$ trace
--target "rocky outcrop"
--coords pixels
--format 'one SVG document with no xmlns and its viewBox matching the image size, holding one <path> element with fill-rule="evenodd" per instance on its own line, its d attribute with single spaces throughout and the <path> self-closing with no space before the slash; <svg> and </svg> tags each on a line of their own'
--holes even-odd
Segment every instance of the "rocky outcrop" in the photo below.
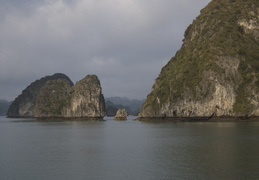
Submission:
<svg viewBox="0 0 259 180">
<path fill-rule="evenodd" d="M 34 110 L 36 99 L 42 87 L 49 81 L 61 80 L 66 82 L 70 87 L 71 85 L 72 87 L 73 83 L 66 75 L 60 73 L 56 73 L 55 75 L 49 76 L 44 77 L 32 83 L 24 90 L 22 92 L 12 103 L 9 108 L 7 113 L 7 117 L 34 117 Z"/>
<path fill-rule="evenodd" d="M 35 101 L 33 108 L 33 116 L 38 118 L 47 117 L 63 117 L 65 109 L 67 108 L 70 100 L 69 95 L 70 97 L 70 90 L 73 86 L 70 86 L 69 82 L 63 79 L 58 79 L 56 80 L 50 80 L 45 83 L 41 88 L 39 91 L 38 95 L 36 96 Z"/>
<path fill-rule="evenodd" d="M 127 120 L 127 111 L 124 109 L 119 109 L 116 114 L 115 116 L 115 120 Z"/>
<path fill-rule="evenodd" d="M 22 117 L 27 116 L 28 113 L 30 117 L 37 117 L 38 119 L 63 118 L 98 118 L 98 119 L 102 118 L 106 115 L 105 104 L 99 79 L 96 75 L 89 75 L 75 84 L 74 86 L 70 79 L 63 75 L 63 76 L 67 78 L 46 78 L 49 80 L 42 79 L 36 82 L 40 84 L 36 89 L 32 88 L 30 92 L 34 94 L 29 102 L 29 107 L 27 102 L 23 102 L 23 99 L 26 99 L 26 94 L 19 95 L 25 98 L 19 98 L 19 106 L 15 107 L 16 103 L 15 102 L 13 106 L 17 109 L 19 109 L 15 117 Z M 19 113 L 26 109 L 26 113 Z M 14 117 L 14 116 L 8 115 L 8 117 Z M 32 83 L 33 87 L 35 85 Z"/>
<path fill-rule="evenodd" d="M 159 117 L 163 118 L 184 117 L 242 117 L 259 116 L 259 70 L 258 62 L 259 56 L 258 52 L 259 46 L 259 1 L 255 0 L 248 1 L 238 0 L 220 0 L 210 2 L 201 12 L 200 16 L 196 18 L 192 24 L 187 28 L 181 49 L 175 55 L 162 70 L 145 102 L 139 115 L 142 118 Z"/>
<path fill-rule="evenodd" d="M 107 116 L 115 116 L 118 109 L 126 109 L 126 110 L 129 116 L 130 115 L 136 116 L 139 114 L 141 107 L 143 104 L 145 100 L 141 100 L 133 99 L 132 100 L 125 97 L 121 98 L 122 97 L 108 97 L 110 98 L 105 98 L 106 102 L 106 106 Z"/>
<path fill-rule="evenodd" d="M 119 104 L 115 104 L 109 100 L 106 100 L 105 104 L 106 106 L 107 116 L 115 116 L 118 110 L 121 109 L 125 109 L 127 111 L 128 115 L 134 115 L 133 113 L 135 112 L 132 112 L 130 107 L 129 106 L 125 106 L 118 103 Z"/>
<path fill-rule="evenodd" d="M 88 75 L 83 79 L 78 82 L 71 88 L 69 98 L 70 99 L 68 105 L 64 111 L 64 117 L 98 117 L 102 118 L 106 115 L 105 102 L 100 82 L 97 76 L 95 75 Z"/>
</svg>

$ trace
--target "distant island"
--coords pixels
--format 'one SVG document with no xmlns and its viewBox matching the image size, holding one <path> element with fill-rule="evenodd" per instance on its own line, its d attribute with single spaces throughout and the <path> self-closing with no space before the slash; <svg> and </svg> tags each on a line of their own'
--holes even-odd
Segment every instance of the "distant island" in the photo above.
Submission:
<svg viewBox="0 0 259 180">
<path fill-rule="evenodd" d="M 115 116 L 118 110 L 120 109 L 124 109 L 127 111 L 128 115 L 138 116 L 138 115 L 140 111 L 141 107 L 143 104 L 145 100 L 129 99 L 125 97 L 107 97 L 109 98 L 105 98 L 105 102 L 107 114 L 107 116 Z"/>
<path fill-rule="evenodd" d="M 11 102 L 8 101 L 3 99 L 0 99 L 0 116 L 5 116 L 11 103 Z"/>
<path fill-rule="evenodd" d="M 58 73 L 51 76 L 47 76 L 35 81 L 28 86 L 14 101 L 10 106 L 7 113 L 7 117 L 35 117 L 39 119 L 61 119 L 65 118 L 76 119 L 102 119 L 106 114 L 105 103 L 100 82 L 96 75 L 88 75 L 74 85 L 72 81 L 65 75 L 60 73 Z"/>
<path fill-rule="evenodd" d="M 158 119 L 179 119 L 179 120 L 188 118 L 194 120 L 217 118 L 240 118 L 259 117 L 259 0 L 253 0 L 245 1 L 243 0 L 213 0 L 202 10 L 200 14 L 186 30 L 182 46 L 172 59 L 163 67 L 153 86 L 152 92 L 148 95 L 139 115 L 139 120 Z"/>
<path fill-rule="evenodd" d="M 12 103 L 5 100 L 0 100 L 0 108 L 2 115 L 6 115 L 10 118 L 19 117 L 35 117 L 39 119 L 63 119 L 61 118 L 70 119 L 76 118 L 82 119 L 93 118 L 102 119 L 105 115 L 114 117 L 119 109 L 125 109 L 128 115 L 133 115 L 137 116 L 144 101 L 135 99 L 131 100 L 127 98 L 115 97 L 103 98 L 100 82 L 97 76 L 93 75 L 89 75 L 74 85 L 72 81 L 65 74 L 57 73 L 53 75 L 44 77 L 31 83 Z"/>
</svg>

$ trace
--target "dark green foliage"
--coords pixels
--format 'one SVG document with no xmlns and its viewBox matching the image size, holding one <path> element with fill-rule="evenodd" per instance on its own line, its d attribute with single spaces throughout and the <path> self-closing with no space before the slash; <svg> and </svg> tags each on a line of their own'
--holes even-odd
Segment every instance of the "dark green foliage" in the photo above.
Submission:
<svg viewBox="0 0 259 180">
<path fill-rule="evenodd" d="M 44 117 L 52 116 L 57 117 L 62 115 L 62 113 L 63 109 L 67 107 L 69 104 L 68 105 L 69 99 L 66 97 L 68 97 L 70 85 L 69 85 L 68 81 L 60 79 L 56 80 L 51 80 L 45 83 L 45 84 L 41 89 L 36 99 L 35 108 L 36 110 L 40 110 L 40 113 L 36 112 L 37 116 L 46 116 Z"/>
<path fill-rule="evenodd" d="M 243 33 L 245 32 L 243 27 L 239 25 L 238 27 L 237 25 L 237 29 L 241 34 L 245 34 Z"/>
<path fill-rule="evenodd" d="M 51 76 L 47 76 L 35 81 L 28 86 L 12 103 L 9 108 L 7 114 L 8 117 L 13 117 L 28 116 L 32 116 L 33 114 L 32 110 L 35 103 L 35 100 L 38 95 L 41 88 L 47 82 L 53 80 L 63 79 L 67 81 L 70 86 L 74 85 L 73 84 L 73 83 L 65 74 L 57 73 Z M 20 114 L 20 112 L 19 112 L 21 107 L 28 106 L 25 104 L 30 104 L 30 107 L 27 107 L 27 112 L 24 113 L 26 114 Z"/>
</svg>

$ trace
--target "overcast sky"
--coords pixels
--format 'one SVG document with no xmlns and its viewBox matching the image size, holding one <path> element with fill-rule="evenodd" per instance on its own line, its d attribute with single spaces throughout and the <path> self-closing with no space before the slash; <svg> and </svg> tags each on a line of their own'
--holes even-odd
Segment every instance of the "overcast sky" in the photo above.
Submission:
<svg viewBox="0 0 259 180">
<path fill-rule="evenodd" d="M 74 83 L 89 74 L 96 74 L 100 79 L 105 97 L 117 96 L 140 99 L 144 99 L 151 90 L 153 84 L 161 69 L 170 59 L 181 46 L 184 32 L 187 27 L 199 14 L 200 10 L 208 4 L 210 0 L 0 0 L 0 99 L 12 100 L 16 97 L 32 82 L 42 77 L 59 72 L 68 75 Z"/>
</svg>

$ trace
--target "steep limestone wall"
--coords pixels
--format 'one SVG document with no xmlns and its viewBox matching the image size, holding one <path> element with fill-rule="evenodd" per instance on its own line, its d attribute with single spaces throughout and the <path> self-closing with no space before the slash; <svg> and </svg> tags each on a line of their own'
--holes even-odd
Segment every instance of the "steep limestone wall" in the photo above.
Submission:
<svg viewBox="0 0 259 180">
<path fill-rule="evenodd" d="M 140 114 L 140 118 L 151 117 L 212 117 L 210 116 L 222 117 L 259 116 L 259 56 L 258 52 L 259 48 L 259 0 L 253 0 L 248 1 L 238 0 L 233 1 L 225 0 L 219 0 L 217 1 L 211 1 L 205 8 L 201 10 L 201 13 L 185 31 L 185 36 L 182 47 L 175 55 L 162 69 L 153 86 L 153 89 L 148 96 L 146 101 L 143 105 Z"/>
<path fill-rule="evenodd" d="M 70 101 L 67 108 L 66 108 L 64 113 L 64 117 L 104 117 L 106 114 L 105 105 L 105 101 L 103 96 L 101 87 L 99 79 L 94 75 L 88 75 L 83 79 L 78 82 L 71 88 L 70 93 Z"/>
</svg>

